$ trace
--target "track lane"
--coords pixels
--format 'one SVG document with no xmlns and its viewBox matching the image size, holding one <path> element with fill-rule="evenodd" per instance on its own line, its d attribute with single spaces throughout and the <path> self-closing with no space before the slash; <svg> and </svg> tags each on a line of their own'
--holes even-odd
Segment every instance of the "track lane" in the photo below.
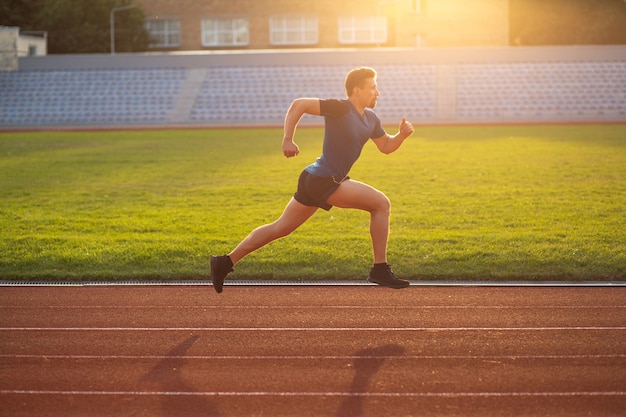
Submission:
<svg viewBox="0 0 626 417">
<path fill-rule="evenodd" d="M 339 308 L 293 306 L 285 307 L 248 307 L 233 314 L 233 309 L 212 308 L 168 307 L 155 307 L 139 309 L 132 307 L 83 307 L 79 308 L 63 307 L 50 308 L 40 307 L 15 307 L 0 308 L 4 317 L 10 317 L 10 322 L 0 319 L 0 331 L 12 328 L 84 328 L 85 317 L 89 317 L 89 327 L 94 329 L 103 328 L 254 328 L 344 328 L 348 327 L 371 328 L 521 328 L 605 327 L 625 328 L 626 308 L 583 307 L 519 307 L 513 306 L 493 308 L 470 309 L 451 306 L 447 308 L 437 308 L 417 306 L 403 308 L 382 306 L 375 309 L 359 307 Z"/>
<path fill-rule="evenodd" d="M 200 307 L 215 306 L 244 309 L 249 306 L 366 306 L 370 307 L 391 306 L 461 306 L 478 308 L 496 306 L 608 306 L 625 307 L 624 294 L 626 287 L 432 287 L 412 286 L 402 291 L 370 286 L 225 286 L 224 293 L 217 295 L 211 286 L 120 286 L 32 287 L 0 287 L 0 306 L 12 305 L 41 307 L 48 306 L 129 306 L 133 307 L 182 306 Z"/>
<path fill-rule="evenodd" d="M 568 289 L 462 288 L 412 288 L 400 292 L 373 287 L 291 288 L 228 287 L 228 297 L 215 296 L 202 287 L 134 287 L 123 292 L 124 287 L 89 288 L 75 287 L 57 291 L 23 291 L 0 291 L 0 389 L 0 400 L 8 415 L 68 416 L 79 415 L 194 415 L 213 416 L 290 415 L 305 416 L 521 415 L 602 415 L 620 415 L 626 405 L 626 346 L 625 293 L 623 289 Z"/>
<path fill-rule="evenodd" d="M 519 386 L 527 387 L 524 392 L 558 396 L 564 393 L 621 392 L 625 396 L 624 377 L 613 372 L 626 362 L 625 357 L 565 358 L 460 358 L 436 359 L 404 358 L 401 346 L 388 345 L 371 350 L 390 351 L 386 356 L 328 359 L 311 357 L 307 358 L 192 359 L 184 358 L 144 359 L 114 359 L 5 358 L 4 365 L 12 369 L 3 373 L 3 379 L 0 383 L 0 392 L 29 391 L 52 392 L 98 392 L 177 391 L 175 381 L 183 381 L 197 392 L 239 392 L 243 396 L 258 392 L 295 394 L 308 392 L 335 393 L 347 392 L 356 373 L 367 380 L 367 387 L 372 393 L 405 396 L 434 393 L 451 393 L 455 392 L 505 394 L 519 393 Z M 68 369 L 78 370 L 70 373 Z"/>
</svg>

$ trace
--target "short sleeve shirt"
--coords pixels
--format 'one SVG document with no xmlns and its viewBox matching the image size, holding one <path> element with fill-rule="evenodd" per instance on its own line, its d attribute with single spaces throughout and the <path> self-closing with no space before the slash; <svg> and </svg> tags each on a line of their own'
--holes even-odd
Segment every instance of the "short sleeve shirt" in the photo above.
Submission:
<svg viewBox="0 0 626 417">
<path fill-rule="evenodd" d="M 362 117 L 349 100 L 326 99 L 328 100 L 320 100 L 320 113 L 325 119 L 325 129 L 322 154 L 314 163 L 304 169 L 311 174 L 324 177 L 333 177 L 338 181 L 346 177 L 360 155 L 364 145 L 369 139 L 382 137 L 385 133 L 379 118 L 372 109 L 366 108 Z"/>
</svg>

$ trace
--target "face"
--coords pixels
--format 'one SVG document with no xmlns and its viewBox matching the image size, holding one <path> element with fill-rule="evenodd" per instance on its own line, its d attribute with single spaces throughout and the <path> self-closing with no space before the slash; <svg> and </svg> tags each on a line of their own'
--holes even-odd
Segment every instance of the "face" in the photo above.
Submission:
<svg viewBox="0 0 626 417">
<path fill-rule="evenodd" d="M 369 78 L 364 81 L 362 88 L 356 88 L 359 96 L 360 103 L 366 107 L 375 108 L 377 101 L 377 99 L 380 94 L 377 88 L 377 84 L 374 78 Z"/>
</svg>

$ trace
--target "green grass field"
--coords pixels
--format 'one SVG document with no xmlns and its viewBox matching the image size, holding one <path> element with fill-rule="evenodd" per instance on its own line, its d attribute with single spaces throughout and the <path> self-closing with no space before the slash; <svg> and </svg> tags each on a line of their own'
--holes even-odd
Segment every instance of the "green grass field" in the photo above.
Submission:
<svg viewBox="0 0 626 417">
<path fill-rule="evenodd" d="M 299 172 L 321 152 L 321 128 L 300 128 L 295 139 L 302 151 L 299 157 L 286 160 L 281 153 L 282 129 L 269 129 L 0 133 L 0 279 L 118 280 L 139 279 L 208 279 L 209 255 L 226 253 L 252 229 L 277 217 L 295 190 Z M 418 127 L 413 137 L 394 155 L 379 154 L 373 144 L 368 144 L 350 175 L 385 191 L 393 203 L 389 258 L 398 276 L 411 279 L 512 280 L 626 280 L 626 125 L 567 126 Z M 364 279 L 372 261 L 366 212 L 334 209 L 317 214 L 297 232 L 256 252 L 238 264 L 232 279 Z"/>
</svg>

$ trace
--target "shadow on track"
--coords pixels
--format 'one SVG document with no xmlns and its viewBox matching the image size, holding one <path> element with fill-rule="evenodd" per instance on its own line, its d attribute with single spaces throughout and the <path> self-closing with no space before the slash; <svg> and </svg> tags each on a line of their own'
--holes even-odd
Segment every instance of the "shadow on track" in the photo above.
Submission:
<svg viewBox="0 0 626 417">
<path fill-rule="evenodd" d="M 191 386 L 183 377 L 181 372 L 187 361 L 183 357 L 191 346 L 198 340 L 199 336 L 191 336 L 168 352 L 165 358 L 159 361 L 140 381 L 147 384 L 152 387 L 156 387 L 160 391 L 175 393 L 192 393 L 198 391 L 195 387 Z M 189 417 L 217 417 L 219 414 L 217 407 L 211 399 L 205 396 L 183 395 L 162 395 L 158 397 L 161 401 L 162 415 L 166 417 L 178 417 L 182 416 Z"/>
<path fill-rule="evenodd" d="M 379 370 L 385 360 L 390 357 L 400 356 L 404 353 L 405 349 L 399 345 L 391 344 L 373 348 L 363 349 L 355 353 L 355 358 L 353 363 L 355 374 L 351 385 L 349 391 L 352 395 L 347 396 L 340 406 L 336 417 L 358 417 L 363 415 L 365 395 L 368 391 L 368 387 L 372 378 Z"/>
</svg>

